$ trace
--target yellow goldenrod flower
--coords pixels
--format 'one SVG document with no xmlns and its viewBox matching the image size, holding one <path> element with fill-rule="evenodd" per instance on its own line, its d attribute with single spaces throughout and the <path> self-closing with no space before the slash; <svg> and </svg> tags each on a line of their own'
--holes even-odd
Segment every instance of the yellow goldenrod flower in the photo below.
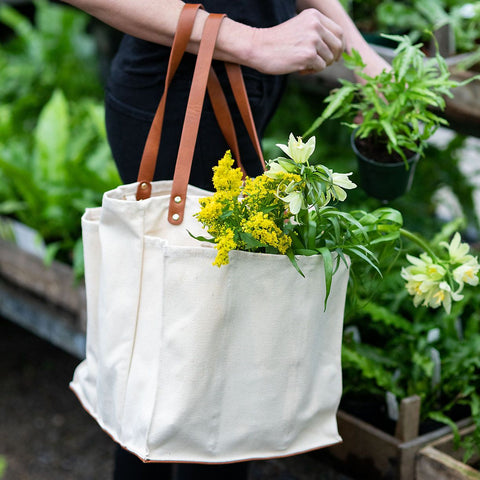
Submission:
<svg viewBox="0 0 480 480">
<path fill-rule="evenodd" d="M 230 251 L 235 249 L 237 245 L 236 244 L 234 238 L 234 232 L 230 229 L 226 229 L 223 234 L 218 236 L 216 246 L 217 251 L 217 255 L 213 264 L 215 266 L 227 265 L 229 262 L 229 257 L 228 255 Z"/>
<path fill-rule="evenodd" d="M 214 187 L 217 192 L 223 191 L 228 192 L 229 197 L 235 197 L 240 195 L 241 189 L 243 182 L 243 172 L 238 168 L 232 168 L 234 161 L 231 156 L 231 152 L 227 151 L 224 156 L 219 162 L 218 165 L 213 168 L 214 173 L 213 180 Z"/>
</svg>

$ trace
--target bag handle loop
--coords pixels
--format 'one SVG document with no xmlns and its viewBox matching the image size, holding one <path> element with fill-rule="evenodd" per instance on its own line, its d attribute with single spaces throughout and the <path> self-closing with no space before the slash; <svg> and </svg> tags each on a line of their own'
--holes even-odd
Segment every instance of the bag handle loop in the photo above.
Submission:
<svg viewBox="0 0 480 480">
<path fill-rule="evenodd" d="M 197 12 L 201 5 L 199 4 L 185 4 L 180 16 L 173 42 L 166 75 L 164 89 L 160 102 L 158 106 L 147 137 L 141 161 L 137 180 L 139 183 L 136 196 L 137 200 L 149 198 L 151 195 L 151 181 L 153 180 L 162 131 L 168 89 L 175 73 L 182 59 L 190 38 Z"/>
<path fill-rule="evenodd" d="M 188 44 L 197 12 L 202 6 L 198 4 L 185 4 L 180 17 L 167 70 L 164 91 L 149 132 L 142 158 L 138 175 L 137 200 L 149 198 L 151 194 L 151 182 L 154 176 L 163 123 L 168 88 L 179 65 Z M 237 139 L 233 122 L 227 102 L 221 86 L 211 64 L 213 51 L 205 58 L 205 68 L 208 60 L 209 72 L 207 85 L 214 112 L 223 135 L 233 152 L 239 166 L 245 175 L 245 171 L 241 163 Z M 256 131 L 240 67 L 239 65 L 227 63 L 226 68 L 228 78 L 243 121 L 263 167 L 265 166 L 259 140 Z M 215 41 L 223 15 L 217 14 L 218 18 L 216 27 L 217 33 L 214 33 Z M 195 144 L 198 127 L 193 140 L 193 144 Z M 192 158 L 188 169 L 190 173 Z M 183 158 L 180 154 L 177 158 Z M 184 188 L 188 184 L 188 178 Z M 176 198 L 172 193 L 172 199 Z"/>
<path fill-rule="evenodd" d="M 170 199 L 168 217 L 168 221 L 175 226 L 183 223 L 186 196 L 195 146 L 206 90 L 207 83 L 219 28 L 224 16 L 223 14 L 210 14 L 206 20 L 199 49 L 187 106 L 179 148 L 176 163 Z"/>
</svg>

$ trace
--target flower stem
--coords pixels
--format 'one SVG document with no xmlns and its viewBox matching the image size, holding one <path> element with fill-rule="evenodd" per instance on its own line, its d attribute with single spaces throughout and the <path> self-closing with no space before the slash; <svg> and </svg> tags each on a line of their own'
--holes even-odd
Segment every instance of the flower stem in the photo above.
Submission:
<svg viewBox="0 0 480 480">
<path fill-rule="evenodd" d="M 409 231 L 402 228 L 400 228 L 399 233 L 406 238 L 410 240 L 424 250 L 427 254 L 431 256 L 433 260 L 438 261 L 437 255 L 436 255 L 428 244 L 427 242 L 417 235 Z"/>
</svg>

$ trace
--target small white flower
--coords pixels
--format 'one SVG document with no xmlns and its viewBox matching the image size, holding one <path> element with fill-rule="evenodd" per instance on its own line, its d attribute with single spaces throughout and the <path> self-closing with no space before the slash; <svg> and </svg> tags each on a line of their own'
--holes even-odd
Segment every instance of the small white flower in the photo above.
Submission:
<svg viewBox="0 0 480 480">
<path fill-rule="evenodd" d="M 477 13 L 477 9 L 476 9 L 474 4 L 470 3 L 468 3 L 461 6 L 458 11 L 461 17 L 465 19 L 469 19 L 474 18 Z"/>
<path fill-rule="evenodd" d="M 440 245 L 444 247 L 448 250 L 449 255 L 451 263 L 464 263 L 470 261 L 473 257 L 469 254 L 470 246 L 466 243 L 461 243 L 461 236 L 457 231 L 451 240 L 450 244 L 446 242 L 441 242 Z"/>
<path fill-rule="evenodd" d="M 424 305 L 429 306 L 433 308 L 437 308 L 442 304 L 445 310 L 449 314 L 451 310 L 451 305 L 452 301 L 458 301 L 463 299 L 463 295 L 452 291 L 450 285 L 444 281 L 439 283 L 437 288 L 429 293 L 425 300 Z"/>
<path fill-rule="evenodd" d="M 268 163 L 268 168 L 265 172 L 265 175 L 270 178 L 273 179 L 281 178 L 284 174 L 288 173 L 284 167 L 279 163 L 276 161 L 272 161 Z"/>
<path fill-rule="evenodd" d="M 302 164 L 306 163 L 315 150 L 315 137 L 311 137 L 305 144 L 300 136 L 295 139 L 294 135 L 290 133 L 288 144 L 289 145 L 279 144 L 276 145 L 286 154 L 297 163 Z"/>
<path fill-rule="evenodd" d="M 346 174 L 333 172 L 334 171 L 330 170 L 329 171 L 331 175 L 333 184 L 332 186 L 333 192 L 333 196 L 340 201 L 344 201 L 346 199 L 347 195 L 344 189 L 353 189 L 357 187 L 357 185 L 351 181 L 348 177 L 353 173 L 351 172 Z"/>
<path fill-rule="evenodd" d="M 301 209 L 305 207 L 303 196 L 301 192 L 294 191 L 288 194 L 284 197 L 282 197 L 282 200 L 289 205 L 290 212 L 294 215 L 297 215 Z"/>
<path fill-rule="evenodd" d="M 479 283 L 479 278 L 478 273 L 480 269 L 480 266 L 475 258 L 471 257 L 474 259 L 463 264 L 453 270 L 453 275 L 454 279 L 458 284 L 462 286 L 466 283 L 472 286 L 477 286 Z"/>
</svg>

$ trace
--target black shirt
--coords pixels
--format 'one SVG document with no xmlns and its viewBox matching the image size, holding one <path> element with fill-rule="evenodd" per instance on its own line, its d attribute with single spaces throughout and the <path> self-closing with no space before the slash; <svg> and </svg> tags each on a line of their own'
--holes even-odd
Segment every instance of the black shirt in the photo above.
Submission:
<svg viewBox="0 0 480 480">
<path fill-rule="evenodd" d="M 170 48 L 126 35 L 112 64 L 106 97 L 106 116 L 108 139 L 122 179 L 127 183 L 135 181 L 146 136 L 163 89 Z M 172 178 L 188 95 L 196 57 L 186 53 L 170 87 L 155 180 Z M 283 22 L 295 15 L 295 0 L 205 0 L 201 3 L 209 13 L 225 13 L 233 20 L 259 28 L 273 26 Z M 207 97 L 201 120 L 190 181 L 195 185 L 211 189 L 212 167 L 224 153 L 227 147 L 220 132 Z M 284 88 L 284 77 L 268 75 L 243 67 L 243 73 L 257 130 L 260 138 L 277 105 Z M 261 167 L 236 110 L 221 61 L 213 63 L 227 96 L 236 126 L 243 164 L 250 176 L 261 174 Z"/>
</svg>

